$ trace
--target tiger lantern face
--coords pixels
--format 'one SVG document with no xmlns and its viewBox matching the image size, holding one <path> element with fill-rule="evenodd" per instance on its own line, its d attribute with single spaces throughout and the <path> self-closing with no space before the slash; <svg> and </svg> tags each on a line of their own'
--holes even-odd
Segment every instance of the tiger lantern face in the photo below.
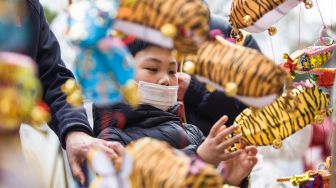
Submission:
<svg viewBox="0 0 336 188">
<path fill-rule="evenodd" d="M 235 97 L 247 105 L 255 107 L 261 107 L 270 104 L 279 96 L 283 93 L 284 85 L 291 87 L 292 83 L 291 76 L 275 64 L 275 63 L 258 52 L 258 51 L 233 44 L 218 36 L 216 37 L 218 41 L 209 41 L 202 46 L 194 59 L 196 67 L 194 73 L 198 79 L 205 82 L 209 82 L 217 88 L 217 89 L 222 90 L 229 96 Z"/>
<path fill-rule="evenodd" d="M 208 37 L 209 27 L 209 11 L 206 5 L 200 0 L 150 0 L 132 1 L 132 3 L 128 0 L 122 0 L 121 5 L 114 28 L 123 32 L 128 35 L 132 35 L 138 38 L 169 49 L 175 48 L 178 52 L 183 54 L 196 53 L 199 46 L 205 42 Z"/>
<path fill-rule="evenodd" d="M 283 97 L 279 97 L 275 102 L 254 113 L 250 108 L 246 109 L 236 118 L 235 123 L 239 125 L 240 127 L 235 134 L 241 133 L 243 136 L 243 140 L 249 145 L 263 146 L 268 145 L 272 145 L 276 148 L 281 147 L 281 141 L 310 124 L 323 122 L 324 117 L 329 116 L 332 111 L 328 108 L 329 102 L 328 95 L 320 90 L 317 86 L 310 83 L 306 86 L 300 85 L 292 90 L 293 100 L 289 101 L 292 106 L 297 106 L 291 111 L 285 110 L 285 103 L 287 103 Z"/>
</svg>

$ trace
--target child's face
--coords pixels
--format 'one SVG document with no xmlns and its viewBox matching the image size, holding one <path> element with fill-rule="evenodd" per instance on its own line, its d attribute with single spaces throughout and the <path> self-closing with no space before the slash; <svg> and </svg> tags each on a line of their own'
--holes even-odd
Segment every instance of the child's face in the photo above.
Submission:
<svg viewBox="0 0 336 188">
<path fill-rule="evenodd" d="M 134 58 L 136 63 L 136 81 L 142 81 L 157 84 L 168 86 L 177 86 L 178 83 L 176 74 L 177 70 L 177 63 L 170 50 L 153 46 L 151 46 L 137 53 Z"/>
</svg>

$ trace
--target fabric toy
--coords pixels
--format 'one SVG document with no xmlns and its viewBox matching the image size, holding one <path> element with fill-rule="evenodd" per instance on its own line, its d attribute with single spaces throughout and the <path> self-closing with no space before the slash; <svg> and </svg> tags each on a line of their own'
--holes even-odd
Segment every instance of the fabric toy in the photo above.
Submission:
<svg viewBox="0 0 336 188">
<path fill-rule="evenodd" d="M 332 56 L 332 52 L 336 49 L 336 45 L 335 43 L 328 46 L 313 46 L 300 50 L 295 51 L 295 52 L 290 55 L 286 54 L 284 54 L 284 61 L 285 62 L 280 65 L 282 67 L 294 77 L 297 75 L 295 74 L 300 74 L 308 72 L 308 71 L 321 66 L 328 62 Z"/>
<path fill-rule="evenodd" d="M 268 29 L 269 35 L 274 35 L 276 32 L 276 28 L 272 25 L 277 22 L 292 9 L 298 5 L 299 3 L 304 2 L 306 9 L 312 8 L 313 5 L 312 0 L 233 0 L 231 6 L 229 21 L 233 27 L 232 37 L 238 40 L 242 39 L 242 33 L 238 29 L 242 29 L 249 32 L 256 33 L 262 32 Z"/>
<path fill-rule="evenodd" d="M 189 73 L 193 73 L 200 80 L 214 86 L 217 90 L 223 90 L 227 96 L 231 96 L 236 98 L 249 106 L 260 107 L 270 104 L 280 95 L 284 92 L 284 84 L 287 87 L 285 92 L 289 93 L 292 86 L 292 80 L 289 74 L 284 71 L 271 60 L 262 55 L 258 51 L 233 44 L 227 41 L 220 36 L 217 35 L 215 41 L 210 41 L 204 44 L 199 50 L 196 56 L 189 58 L 195 64 L 195 68 L 189 68 L 191 63 L 185 63 L 184 68 L 188 74 Z M 188 70 L 185 69 L 192 69 L 192 71 Z"/>
<path fill-rule="evenodd" d="M 142 138 L 126 146 L 126 153 L 122 159 L 118 158 L 112 159 L 113 163 L 107 158 L 102 156 L 102 153 L 92 151 L 88 158 L 89 163 L 92 168 L 98 175 L 96 179 L 91 184 L 91 188 L 111 187 L 136 188 L 191 188 L 199 188 L 203 187 L 212 188 L 218 188 L 222 187 L 222 180 L 220 176 L 213 166 L 207 164 L 196 158 L 186 156 L 185 154 L 173 148 L 165 142 L 149 138 Z"/>
<path fill-rule="evenodd" d="M 279 98 L 270 105 L 266 106 L 263 108 L 254 112 L 250 108 L 246 109 L 236 118 L 235 123 L 240 127 L 233 135 L 241 133 L 244 141 L 248 145 L 254 145 L 259 146 L 272 145 L 276 148 L 280 148 L 283 140 L 308 125 L 314 123 L 321 123 L 325 117 L 330 115 L 332 110 L 328 108 L 329 102 L 329 96 L 320 90 L 317 86 L 308 82 L 298 86 L 292 90 L 293 100 L 287 101 L 282 97 Z M 285 105 L 286 103 L 290 103 L 290 105 L 294 107 L 291 111 L 286 110 Z"/>
<path fill-rule="evenodd" d="M 0 52 L 0 84 L 1 88 L 0 97 L 0 132 L 14 131 L 19 129 L 20 123 L 27 123 L 33 125 L 39 125 L 46 121 L 48 121 L 49 117 L 48 107 L 41 101 L 42 93 L 41 85 L 37 76 L 37 69 L 35 63 L 31 58 L 24 55 L 8 52 Z"/>
<path fill-rule="evenodd" d="M 117 0 L 98 0 L 94 1 L 84 0 L 73 4 L 69 8 L 69 29 L 68 34 L 72 43 L 79 47 L 79 52 L 75 64 L 75 71 L 77 79 L 83 90 L 84 95 L 98 105 L 104 105 L 113 103 L 124 99 L 133 106 L 137 104 L 137 98 L 136 94 L 137 87 L 133 81 L 134 75 L 133 59 L 119 39 L 107 37 L 109 30 L 113 23 L 118 11 L 119 5 Z M 68 85 L 64 85 L 63 90 L 68 96 L 68 101 L 77 106 L 81 105 L 81 98 L 78 93 L 79 89 L 75 86 L 74 81 L 69 81 Z"/>
<path fill-rule="evenodd" d="M 329 182 L 331 175 L 331 165 L 332 157 L 328 157 L 326 160 L 326 163 L 322 163 L 319 167 L 319 170 L 311 170 L 307 171 L 304 175 L 297 175 L 292 177 L 286 178 L 278 178 L 277 181 L 282 182 L 291 182 L 293 186 L 299 186 L 299 188 L 329 188 L 330 186 Z"/>
<path fill-rule="evenodd" d="M 209 28 L 209 12 L 208 8 L 202 0 L 125 0 L 121 0 L 121 4 L 117 19 L 114 25 L 114 29 L 122 31 L 126 34 L 135 36 L 135 37 L 160 46 L 171 49 L 175 49 L 182 54 L 196 53 L 200 45 L 205 42 L 208 36 Z"/>
</svg>

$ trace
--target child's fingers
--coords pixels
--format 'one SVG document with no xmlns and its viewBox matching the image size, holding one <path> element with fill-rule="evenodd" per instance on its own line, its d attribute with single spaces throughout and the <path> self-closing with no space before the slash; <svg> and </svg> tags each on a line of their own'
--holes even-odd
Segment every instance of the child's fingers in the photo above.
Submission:
<svg viewBox="0 0 336 188">
<path fill-rule="evenodd" d="M 254 166 L 257 164 L 258 160 L 258 158 L 254 156 L 248 156 L 247 159 L 249 161 L 249 165 Z"/>
<path fill-rule="evenodd" d="M 228 148 L 234 144 L 240 141 L 242 137 L 240 134 L 235 136 L 234 137 L 224 141 L 221 142 L 223 143 L 219 143 L 218 148 L 220 150 L 224 150 Z"/>
<path fill-rule="evenodd" d="M 245 149 L 246 153 L 250 156 L 254 156 L 257 155 L 258 151 L 256 147 L 254 146 L 247 146 Z"/>
<path fill-rule="evenodd" d="M 236 130 L 238 129 L 238 125 L 234 125 L 234 126 L 229 127 L 220 132 L 215 137 L 215 143 L 219 144 L 220 143 L 224 140 L 225 140 L 226 136 L 232 133 Z"/>
<path fill-rule="evenodd" d="M 226 115 L 225 115 L 221 117 L 214 125 L 210 131 L 209 136 L 211 137 L 215 137 L 217 135 L 218 129 L 219 131 L 221 127 L 227 122 L 228 118 Z"/>
<path fill-rule="evenodd" d="M 236 157 L 242 153 L 242 150 L 238 150 L 236 151 L 227 153 L 223 153 L 223 154 L 219 156 L 221 161 L 225 161 Z"/>
</svg>

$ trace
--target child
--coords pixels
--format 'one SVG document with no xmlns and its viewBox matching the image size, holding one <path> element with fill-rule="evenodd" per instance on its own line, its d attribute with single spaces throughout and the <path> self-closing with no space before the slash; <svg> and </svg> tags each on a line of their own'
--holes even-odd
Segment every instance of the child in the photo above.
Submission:
<svg viewBox="0 0 336 188">
<path fill-rule="evenodd" d="M 136 73 L 135 78 L 138 85 L 141 96 L 141 104 L 137 109 L 132 109 L 126 103 L 121 103 L 102 108 L 94 107 L 94 132 L 97 137 L 112 141 L 117 141 L 124 145 L 143 137 L 151 137 L 160 140 L 166 141 L 174 147 L 182 150 L 189 155 L 196 154 L 206 162 L 215 165 L 221 164 L 233 176 L 227 175 L 226 183 L 233 185 L 239 185 L 244 178 L 248 175 L 257 161 L 255 147 L 249 147 L 233 152 L 228 152 L 227 148 L 233 144 L 241 140 L 241 135 L 226 139 L 228 135 L 238 128 L 237 126 L 232 126 L 226 129 L 224 123 L 228 120 L 225 115 L 215 123 L 206 139 L 202 133 L 196 126 L 188 124 L 181 124 L 178 117 L 179 107 L 177 103 L 177 86 L 178 82 L 176 74 L 177 70 L 177 64 L 170 50 L 165 49 L 142 41 L 135 41 L 128 46 L 133 56 L 136 63 Z"/>
</svg>

